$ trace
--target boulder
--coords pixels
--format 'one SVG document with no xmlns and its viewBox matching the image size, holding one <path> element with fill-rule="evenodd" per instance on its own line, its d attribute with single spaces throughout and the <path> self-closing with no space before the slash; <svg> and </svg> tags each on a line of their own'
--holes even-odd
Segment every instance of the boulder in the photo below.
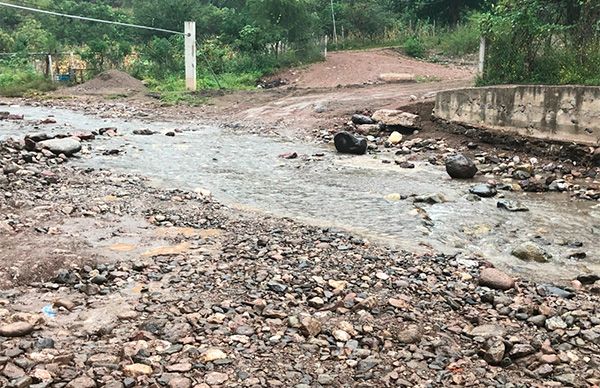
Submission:
<svg viewBox="0 0 600 388">
<path fill-rule="evenodd" d="M 419 116 L 417 115 L 399 110 L 389 110 L 385 109 L 383 110 L 379 110 L 374 113 L 372 117 L 375 121 L 384 125 L 393 127 L 396 126 L 412 128 L 416 128 L 418 126 Z"/>
<path fill-rule="evenodd" d="M 446 158 L 445 164 L 447 173 L 454 179 L 470 179 L 474 177 L 478 171 L 477 167 L 475 166 L 474 162 L 467 157 L 461 154 L 460 154 Z"/>
<path fill-rule="evenodd" d="M 517 201 L 507 200 L 501 200 L 497 202 L 497 208 L 506 210 L 512 212 L 525 212 L 530 210 L 524 205 Z"/>
<path fill-rule="evenodd" d="M 546 251 L 536 244 L 532 242 L 525 242 L 513 249 L 512 255 L 522 260 L 527 261 L 534 261 L 542 263 L 547 262 L 551 256 Z"/>
<path fill-rule="evenodd" d="M 55 139 L 47 140 L 39 142 L 38 145 L 42 148 L 47 149 L 53 153 L 57 155 L 63 154 L 67 156 L 71 156 L 81 151 L 82 147 L 80 141 L 74 138 L 68 137 L 70 138 Z"/>
<path fill-rule="evenodd" d="M 489 184 L 480 184 L 473 187 L 469 190 L 471 194 L 474 194 L 480 197 L 489 198 L 494 197 L 497 193 L 497 191 L 495 187 Z"/>
<path fill-rule="evenodd" d="M 365 154 L 367 150 L 367 143 L 366 139 L 359 137 L 354 136 L 347 132 L 341 132 L 335 135 L 334 140 L 335 146 L 338 152 L 343 153 L 359 155 Z"/>
</svg>

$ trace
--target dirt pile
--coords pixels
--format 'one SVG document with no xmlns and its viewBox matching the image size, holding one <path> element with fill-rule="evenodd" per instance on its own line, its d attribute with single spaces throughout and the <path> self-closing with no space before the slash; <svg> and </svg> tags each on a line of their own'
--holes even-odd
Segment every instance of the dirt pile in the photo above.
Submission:
<svg viewBox="0 0 600 388">
<path fill-rule="evenodd" d="M 121 94 L 133 94 L 147 91 L 147 89 L 141 81 L 124 72 L 117 70 L 110 70 L 100 74 L 94 78 L 80 85 L 68 89 L 68 92 L 72 94 L 102 95 Z"/>
</svg>

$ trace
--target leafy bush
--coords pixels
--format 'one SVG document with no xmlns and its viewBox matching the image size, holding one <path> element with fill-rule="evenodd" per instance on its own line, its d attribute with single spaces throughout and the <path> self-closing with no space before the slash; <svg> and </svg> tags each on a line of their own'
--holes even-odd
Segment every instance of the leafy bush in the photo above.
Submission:
<svg viewBox="0 0 600 388">
<path fill-rule="evenodd" d="M 462 56 L 478 52 L 481 33 L 475 19 L 470 19 L 467 24 L 459 25 L 456 27 L 445 32 L 439 34 L 437 38 L 438 40 L 437 45 L 444 54 L 450 56 Z"/>
<path fill-rule="evenodd" d="M 426 48 L 423 42 L 418 37 L 414 36 L 407 39 L 404 43 L 404 52 L 409 56 L 416 58 L 424 58 L 426 54 Z"/>
<path fill-rule="evenodd" d="M 597 21 L 600 16 L 600 3 L 590 1 L 573 3 L 573 16 L 561 13 L 562 8 L 557 3 L 540 0 L 501 0 L 494 11 L 483 16 L 481 26 L 488 42 L 485 72 L 479 84 L 522 83 L 600 85 L 600 76 L 598 72 L 600 65 L 600 30 L 590 26 L 590 21 Z"/>
<path fill-rule="evenodd" d="M 9 62 L 7 63 L 0 63 L 0 95 L 11 97 L 21 97 L 25 95 L 37 92 L 45 92 L 55 90 L 56 86 L 41 74 L 37 73 L 34 69 L 29 66 L 19 62 Z"/>
</svg>

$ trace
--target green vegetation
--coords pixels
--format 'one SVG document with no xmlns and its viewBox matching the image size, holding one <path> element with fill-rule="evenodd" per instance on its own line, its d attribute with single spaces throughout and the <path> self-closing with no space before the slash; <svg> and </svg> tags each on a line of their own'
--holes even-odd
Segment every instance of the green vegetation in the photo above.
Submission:
<svg viewBox="0 0 600 388">
<path fill-rule="evenodd" d="M 21 61 L 12 60 L 0 63 L 0 95 L 11 97 L 18 97 L 39 92 L 46 92 L 55 89 L 55 85 L 42 75 L 38 73 L 29 65 Z"/>
<path fill-rule="evenodd" d="M 177 31 L 181 31 L 185 20 L 197 21 L 199 86 L 203 88 L 227 88 L 242 89 L 253 88 L 259 78 L 283 68 L 305 64 L 321 60 L 324 36 L 329 35 L 330 49 L 391 45 L 405 48 L 409 55 L 425 58 L 431 49 L 440 45 L 456 26 L 461 26 L 469 11 L 485 9 L 486 0 L 454 0 L 442 2 L 427 0 L 406 1 L 394 0 L 334 0 L 338 41 L 334 44 L 330 1 L 315 0 L 27 0 L 26 4 L 37 8 L 101 19 L 118 21 Z M 156 91 L 167 94 L 181 92 L 183 85 L 180 75 L 183 68 L 183 38 L 179 35 L 74 20 L 2 7 L 0 14 L 0 53 L 19 53 L 30 61 L 33 57 L 27 53 L 45 53 L 76 52 L 85 62 L 90 75 L 112 68 L 120 68 L 145 81 Z M 30 78 L 24 77 L 20 69 L 9 70 L 10 64 L 0 58 L 4 72 L 11 72 L 11 84 L 23 80 L 27 90 L 38 82 L 43 90 L 49 86 L 27 69 Z M 455 49 L 462 44 L 458 42 L 447 48 L 461 55 L 465 50 Z"/>
<path fill-rule="evenodd" d="M 337 41 L 334 37 L 330 2 L 319 0 L 27 0 L 26 5 L 54 11 L 181 31 L 185 20 L 197 21 L 199 86 L 205 88 L 252 89 L 259 78 L 285 67 L 301 65 L 320 60 L 325 35 L 329 35 L 329 50 L 392 46 L 402 48 L 407 55 L 419 58 L 476 54 L 482 32 L 487 37 L 489 45 L 486 71 L 481 83 L 527 82 L 600 84 L 600 2 L 596 0 L 347 0 L 333 0 L 336 19 Z M 32 90 L 46 90 L 51 86 L 30 67 L 35 53 L 76 52 L 85 63 L 90 75 L 112 68 L 120 68 L 147 82 L 153 90 L 167 94 L 180 92 L 183 87 L 183 36 L 69 19 L 1 7 L 0 16 L 0 53 L 17 53 L 25 62 L 7 61 L 0 56 L 2 93 L 22 94 Z"/>
<path fill-rule="evenodd" d="M 596 0 L 500 0 L 493 10 L 482 17 L 481 26 L 489 44 L 485 73 L 480 83 L 485 84 L 508 83 L 577 84 L 600 85 L 600 3 Z"/>
</svg>

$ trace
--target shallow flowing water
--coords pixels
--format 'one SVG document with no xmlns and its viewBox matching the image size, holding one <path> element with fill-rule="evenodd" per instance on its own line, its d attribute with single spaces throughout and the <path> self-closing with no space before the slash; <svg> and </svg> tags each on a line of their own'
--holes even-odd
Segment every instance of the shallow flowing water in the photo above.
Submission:
<svg viewBox="0 0 600 388">
<path fill-rule="evenodd" d="M 380 240 L 409 251 L 424 251 L 431 249 L 468 258 L 478 256 L 504 267 L 542 281 L 565 281 L 585 272 L 600 273 L 600 249 L 597 242 L 600 235 L 600 206 L 597 202 L 573 201 L 568 194 L 504 193 L 507 199 L 516 199 L 529 208 L 530 212 L 512 213 L 497 208 L 497 199 L 484 199 L 479 202 L 468 201 L 465 196 L 473 182 L 452 181 L 441 167 L 419 162 L 414 170 L 408 170 L 385 164 L 371 156 L 350 156 L 337 154 L 332 148 L 253 135 L 237 134 L 219 128 L 187 123 L 150 123 L 117 119 L 103 119 L 66 110 L 26 107 L 7 108 L 12 113 L 25 113 L 27 122 L 0 122 L 0 139 L 8 137 L 23 137 L 26 133 L 39 131 L 63 133 L 69 130 L 96 130 L 103 127 L 116 127 L 122 136 L 111 138 L 103 136 L 89 143 L 92 151 L 74 162 L 87 166 L 140 173 L 151 178 L 161 186 L 191 189 L 202 188 L 210 190 L 217 199 L 228 204 L 294 218 L 319 225 L 339 227 L 357 232 L 373 240 Z M 535 240 L 554 256 L 548 264 L 526 263 L 511 256 L 510 251 L 520 242 Z M 415 204 L 412 200 L 390 201 L 383 198 L 390 193 L 413 195 L 442 194 L 448 202 L 433 205 Z M 33 128 L 30 122 L 45 118 L 52 114 L 58 123 Z M 145 128 L 161 131 L 153 136 L 132 136 L 132 130 Z M 117 156 L 102 156 L 97 154 L 110 149 L 123 149 L 125 154 Z M 279 154 L 292 151 L 301 155 L 299 159 L 287 160 L 279 158 Z M 579 260 L 569 259 L 572 253 L 587 252 L 587 258 Z M 163 133 L 176 129 L 184 131 L 173 137 L 166 137 Z M 582 248 L 572 248 L 564 243 L 583 242 Z M 426 216 L 431 219 L 430 226 L 425 221 Z"/>
</svg>

